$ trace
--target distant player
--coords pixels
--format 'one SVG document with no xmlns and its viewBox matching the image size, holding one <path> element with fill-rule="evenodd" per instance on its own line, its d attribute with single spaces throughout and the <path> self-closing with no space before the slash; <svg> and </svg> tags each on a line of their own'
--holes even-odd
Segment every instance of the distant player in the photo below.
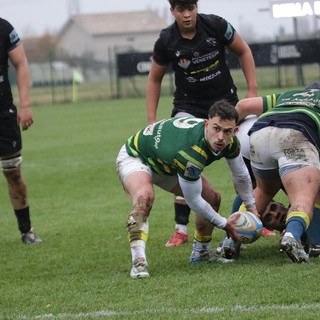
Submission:
<svg viewBox="0 0 320 320">
<path fill-rule="evenodd" d="M 9 196 L 16 216 L 21 237 L 23 243 L 28 244 L 40 243 L 41 239 L 35 234 L 30 222 L 30 212 L 26 185 L 21 174 L 21 168 L 22 158 L 21 153 L 22 145 L 20 127 L 24 130 L 28 129 L 33 123 L 33 118 L 30 106 L 30 79 L 28 63 L 23 46 L 17 33 L 11 24 L 7 21 L 0 18 L 0 119 L 0 165 L 7 182 L 9 192 Z M 10 60 L 16 72 L 16 78 L 19 96 L 19 112 L 14 104 L 8 74 L 9 60 Z"/>
</svg>

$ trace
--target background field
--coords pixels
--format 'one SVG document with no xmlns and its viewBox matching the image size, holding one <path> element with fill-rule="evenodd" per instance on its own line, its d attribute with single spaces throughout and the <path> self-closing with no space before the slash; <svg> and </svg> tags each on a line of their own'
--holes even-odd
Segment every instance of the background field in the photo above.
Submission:
<svg viewBox="0 0 320 320">
<path fill-rule="evenodd" d="M 42 245 L 26 246 L 21 243 L 14 215 L 8 200 L 4 178 L 0 179 L 1 236 L 0 255 L 0 319 L 214 319 L 318 319 L 320 310 L 319 277 L 319 260 L 315 259 L 308 265 L 293 265 L 278 249 L 278 237 L 261 239 L 248 247 L 236 263 L 227 265 L 205 264 L 190 266 L 188 262 L 192 246 L 191 242 L 180 248 L 168 248 L 164 246 L 174 229 L 172 196 L 156 188 L 156 199 L 150 220 L 150 235 L 147 250 L 151 278 L 142 280 L 131 280 L 129 276 L 131 260 L 126 233 L 124 227 L 130 207 L 130 202 L 121 187 L 115 172 L 115 159 L 119 149 L 127 137 L 145 125 L 146 120 L 144 99 L 131 99 L 42 106 L 34 107 L 35 125 L 23 134 L 24 144 L 23 172 L 28 184 L 33 225 L 44 241 Z M 229 215 L 234 193 L 230 176 L 224 162 L 220 161 L 207 168 L 206 174 L 222 194 L 221 214 Z M 164 98 L 160 101 L 159 118 L 169 116 L 171 107 L 171 98 Z M 222 230 L 215 230 L 213 244 L 214 248 L 223 235 Z M 189 224 L 189 234 L 193 234 L 193 223 Z M 280 194 L 279 199 L 286 201 Z"/>
</svg>

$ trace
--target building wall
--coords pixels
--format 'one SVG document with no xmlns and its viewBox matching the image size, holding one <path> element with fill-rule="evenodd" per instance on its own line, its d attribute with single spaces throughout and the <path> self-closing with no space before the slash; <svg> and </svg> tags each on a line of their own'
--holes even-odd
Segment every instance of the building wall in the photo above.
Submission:
<svg viewBox="0 0 320 320">
<path fill-rule="evenodd" d="M 63 34 L 60 37 L 57 43 L 57 48 L 62 50 L 71 56 L 78 57 L 86 57 L 91 58 L 96 61 L 104 62 L 113 61 L 113 53 L 115 52 L 132 49 L 142 51 L 152 51 L 154 43 L 158 37 L 160 30 L 137 33 L 109 34 L 94 36 L 88 34 L 79 27 L 74 24 L 70 24 Z"/>
<path fill-rule="evenodd" d="M 74 24 L 70 24 L 63 34 L 58 40 L 56 44 L 57 49 L 62 50 L 67 53 L 71 56 L 77 57 L 81 57 L 89 51 L 90 53 L 92 45 L 91 36 L 78 27 Z"/>
</svg>

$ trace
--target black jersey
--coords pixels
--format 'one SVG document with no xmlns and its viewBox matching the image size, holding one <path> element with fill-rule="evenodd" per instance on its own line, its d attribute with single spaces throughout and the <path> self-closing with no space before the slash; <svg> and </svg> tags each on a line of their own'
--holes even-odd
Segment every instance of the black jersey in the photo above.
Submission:
<svg viewBox="0 0 320 320">
<path fill-rule="evenodd" d="M 161 31 L 160 36 L 155 44 L 153 52 L 153 58 L 155 62 L 161 65 L 167 65 L 171 64 L 175 74 L 175 80 L 176 90 L 174 95 L 175 101 L 175 105 L 182 105 L 187 104 L 206 109 L 204 114 L 207 118 L 207 112 L 215 100 L 225 98 L 231 101 L 235 96 L 229 98 L 230 95 L 236 95 L 236 89 L 226 61 L 226 47 L 231 44 L 234 39 L 236 31 L 231 24 L 221 17 L 214 15 L 197 14 L 197 33 L 193 39 L 186 39 L 182 37 L 177 26 L 176 22 Z"/>
<path fill-rule="evenodd" d="M 0 101 L 0 109 L 3 105 L 7 105 L 12 103 L 12 96 L 10 84 L 8 77 L 8 67 L 9 69 L 8 60 L 8 53 L 17 46 L 20 41 L 20 39 L 17 33 L 13 27 L 9 22 L 5 20 L 0 18 L 0 94 L 1 98 Z"/>
</svg>

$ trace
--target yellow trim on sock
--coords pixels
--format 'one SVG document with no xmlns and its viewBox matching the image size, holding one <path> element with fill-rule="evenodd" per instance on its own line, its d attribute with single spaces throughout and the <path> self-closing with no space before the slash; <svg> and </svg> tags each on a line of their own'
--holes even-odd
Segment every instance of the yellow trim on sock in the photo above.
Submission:
<svg viewBox="0 0 320 320">
<path fill-rule="evenodd" d="M 320 209 L 320 204 L 315 204 L 314 207 Z"/>
<path fill-rule="evenodd" d="M 143 231 L 140 231 L 139 234 L 135 233 L 135 234 L 128 233 L 128 238 L 129 242 L 140 240 L 142 240 L 146 242 L 147 242 L 148 238 L 148 233 Z"/>
<path fill-rule="evenodd" d="M 148 233 L 147 233 L 143 231 L 141 231 L 141 240 L 144 240 L 146 243 L 148 238 Z"/>
<path fill-rule="evenodd" d="M 206 243 L 212 240 L 212 236 L 203 236 L 198 233 L 196 229 L 194 232 L 194 239 L 199 242 L 204 243 Z"/>
<path fill-rule="evenodd" d="M 304 212 L 300 211 L 293 211 L 288 214 L 286 219 L 286 223 L 288 223 L 288 220 L 293 217 L 298 217 L 302 218 L 305 222 L 306 224 L 306 228 L 308 228 L 310 223 L 310 219 L 308 215 Z"/>
<path fill-rule="evenodd" d="M 247 209 L 245 205 L 244 204 L 243 202 L 240 206 L 238 211 L 247 211 Z"/>
</svg>

